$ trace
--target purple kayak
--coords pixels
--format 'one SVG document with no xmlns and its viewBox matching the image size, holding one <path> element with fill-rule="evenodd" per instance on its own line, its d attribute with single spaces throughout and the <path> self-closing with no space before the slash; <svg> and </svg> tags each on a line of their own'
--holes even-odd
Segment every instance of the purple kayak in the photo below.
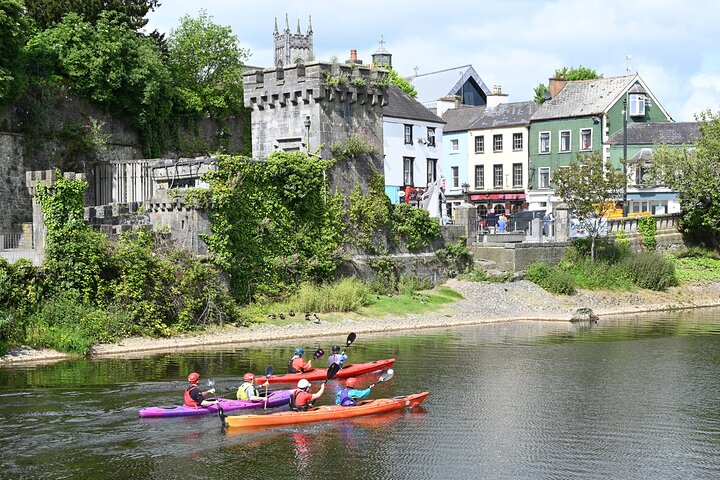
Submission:
<svg viewBox="0 0 720 480">
<path fill-rule="evenodd" d="M 139 410 L 140 417 L 172 417 L 215 413 L 219 410 L 216 404 L 205 407 L 190 407 L 182 405 L 170 407 L 147 407 Z M 261 402 L 242 400 L 220 399 L 220 404 L 225 412 L 241 409 L 263 408 L 266 402 L 260 401 Z M 289 403 L 292 390 L 278 390 L 270 393 L 267 398 L 267 408 L 285 405 Z"/>
</svg>

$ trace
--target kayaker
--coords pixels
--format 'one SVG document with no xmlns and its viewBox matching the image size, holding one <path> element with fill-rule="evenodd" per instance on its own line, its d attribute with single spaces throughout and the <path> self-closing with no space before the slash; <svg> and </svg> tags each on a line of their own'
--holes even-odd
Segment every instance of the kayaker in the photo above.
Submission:
<svg viewBox="0 0 720 480">
<path fill-rule="evenodd" d="M 313 370 L 312 363 L 311 365 L 312 360 L 305 362 L 302 357 L 304 353 L 304 349 L 300 347 L 295 349 L 295 353 L 293 357 L 288 361 L 288 373 L 304 373 Z"/>
<path fill-rule="evenodd" d="M 333 365 L 331 364 L 336 363 L 342 367 L 343 367 L 343 362 L 347 360 L 348 356 L 344 353 L 340 353 L 340 346 L 335 344 L 332 348 L 333 354 L 328 357 L 328 366 Z"/>
<path fill-rule="evenodd" d="M 244 382 L 239 388 L 236 395 L 238 400 L 260 401 L 264 401 L 264 397 L 261 396 L 255 386 L 255 375 L 251 373 L 246 373 L 243 377 Z M 265 387 L 269 385 L 269 383 L 266 379 L 266 382 L 261 386 Z"/>
<path fill-rule="evenodd" d="M 311 405 L 310 404 L 321 396 L 324 392 L 325 384 L 323 383 L 320 388 L 315 394 L 311 394 L 310 391 L 311 383 L 306 379 L 301 379 L 297 385 L 297 390 L 295 390 L 291 396 L 290 405 L 291 410 L 298 411 L 307 411 Z"/>
<path fill-rule="evenodd" d="M 188 375 L 188 381 L 190 382 L 190 386 L 185 390 L 184 397 L 184 406 L 197 407 L 201 406 L 206 407 L 218 403 L 218 400 L 206 400 L 205 397 L 209 395 L 213 395 L 216 389 L 212 388 L 204 392 L 199 389 L 198 384 L 200 377 L 198 373 L 194 372 Z"/>
<path fill-rule="evenodd" d="M 346 387 L 338 392 L 336 396 L 336 405 L 347 406 L 356 406 L 357 404 L 356 400 L 365 397 L 369 395 L 374 385 L 372 385 L 365 389 L 361 390 L 355 389 L 357 381 L 355 377 L 350 377 L 345 381 Z"/>
</svg>

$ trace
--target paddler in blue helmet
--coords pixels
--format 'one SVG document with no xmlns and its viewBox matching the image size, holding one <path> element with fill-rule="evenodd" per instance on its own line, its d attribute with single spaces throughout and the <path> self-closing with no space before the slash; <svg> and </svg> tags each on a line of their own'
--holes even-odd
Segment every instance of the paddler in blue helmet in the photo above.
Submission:
<svg viewBox="0 0 720 480">
<path fill-rule="evenodd" d="M 304 373 L 313 370 L 312 364 L 311 363 L 312 361 L 305 362 L 302 357 L 304 353 L 304 349 L 300 347 L 296 347 L 293 357 L 288 361 L 288 373 Z"/>
</svg>

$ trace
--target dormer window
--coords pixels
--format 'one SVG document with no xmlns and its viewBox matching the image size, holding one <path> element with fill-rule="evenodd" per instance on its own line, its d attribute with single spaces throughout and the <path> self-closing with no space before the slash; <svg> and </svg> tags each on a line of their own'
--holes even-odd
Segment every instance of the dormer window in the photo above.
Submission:
<svg viewBox="0 0 720 480">
<path fill-rule="evenodd" d="M 637 94 L 629 94 L 629 110 L 630 116 L 636 117 L 640 117 L 645 116 L 645 95 Z"/>
</svg>

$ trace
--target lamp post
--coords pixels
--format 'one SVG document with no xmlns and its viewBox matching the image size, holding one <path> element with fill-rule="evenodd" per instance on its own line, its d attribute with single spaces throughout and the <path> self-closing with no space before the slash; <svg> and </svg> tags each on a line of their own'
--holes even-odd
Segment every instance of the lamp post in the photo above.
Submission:
<svg viewBox="0 0 720 480">
<path fill-rule="evenodd" d="M 463 196 L 463 201 L 466 203 L 468 203 L 469 183 L 465 182 L 461 184 L 461 185 Z"/>
<path fill-rule="evenodd" d="M 310 152 L 309 146 L 310 128 L 311 124 L 310 115 L 306 116 L 304 121 L 304 125 L 306 132 L 306 152 Z"/>
<path fill-rule="evenodd" d="M 623 104 L 623 169 L 624 177 L 623 200 L 623 217 L 627 217 L 628 213 L 627 196 L 627 154 L 628 134 L 627 129 L 628 125 L 627 104 L 627 92 Z"/>
</svg>

